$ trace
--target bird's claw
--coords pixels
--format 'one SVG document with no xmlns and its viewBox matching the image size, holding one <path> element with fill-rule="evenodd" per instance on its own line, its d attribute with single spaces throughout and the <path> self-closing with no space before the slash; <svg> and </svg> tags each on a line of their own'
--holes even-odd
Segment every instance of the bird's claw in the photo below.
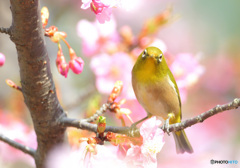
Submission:
<svg viewBox="0 0 240 168">
<path fill-rule="evenodd" d="M 135 126 L 139 123 L 134 123 L 130 126 L 130 130 L 128 134 L 132 137 L 134 137 L 136 133 L 135 133 L 138 128 Z"/>
<path fill-rule="evenodd" d="M 169 119 L 170 118 L 166 119 L 163 125 L 163 130 L 165 130 L 166 131 L 168 135 L 170 135 L 169 126 Z"/>
<path fill-rule="evenodd" d="M 138 127 L 136 127 L 138 123 L 136 122 L 132 124 L 130 128 L 132 129 L 136 129 Z"/>
</svg>

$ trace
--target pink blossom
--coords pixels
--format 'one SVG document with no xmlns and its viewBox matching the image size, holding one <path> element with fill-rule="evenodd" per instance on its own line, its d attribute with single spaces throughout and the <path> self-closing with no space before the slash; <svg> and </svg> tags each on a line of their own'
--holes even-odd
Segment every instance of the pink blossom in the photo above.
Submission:
<svg viewBox="0 0 240 168">
<path fill-rule="evenodd" d="M 69 67 L 67 63 L 63 61 L 64 62 L 60 62 L 60 63 L 57 67 L 58 70 L 60 74 L 64 76 L 66 78 L 68 73 Z"/>
<path fill-rule="evenodd" d="M 80 74 L 82 72 L 84 65 L 84 60 L 83 62 L 82 58 L 76 56 L 76 55 L 75 51 L 71 48 L 69 48 L 69 52 L 70 58 L 71 59 L 69 63 L 69 66 L 75 74 Z"/>
<path fill-rule="evenodd" d="M 75 58 L 70 60 L 69 65 L 69 66 L 75 74 L 80 74 L 82 71 L 84 66 L 84 62 L 81 57 L 75 57 Z"/>
<path fill-rule="evenodd" d="M 92 1 L 93 0 L 82 0 L 83 5 L 82 3 L 81 8 L 83 9 L 88 9 L 89 8 Z"/>
<path fill-rule="evenodd" d="M 181 53 L 183 54 L 178 54 L 174 59 L 173 63 L 170 66 L 170 68 L 175 78 L 179 88 L 181 97 L 183 103 L 186 99 L 187 93 L 187 88 L 191 87 L 193 85 L 198 81 L 200 76 L 204 73 L 204 68 L 203 66 L 199 64 L 198 58 L 193 56 L 192 54 L 186 53 Z"/>
<path fill-rule="evenodd" d="M 5 62 L 5 57 L 1 52 L 0 54 L 0 66 L 3 66 Z"/>
<path fill-rule="evenodd" d="M 83 3 L 81 7 L 83 9 L 88 9 L 90 6 L 92 10 L 96 15 L 97 20 L 102 24 L 106 22 L 104 21 L 110 21 L 110 20 L 112 13 L 112 7 L 117 6 L 119 0 L 82 0 L 82 4 Z"/>
<path fill-rule="evenodd" d="M 61 48 L 58 52 L 56 62 L 57 67 L 58 71 L 61 75 L 65 76 L 66 79 L 68 73 L 69 67 L 65 60 L 65 58 L 63 54 Z"/>
<path fill-rule="evenodd" d="M 117 148 L 116 146 L 98 145 L 97 146 L 97 153 L 96 155 L 92 155 L 90 159 L 89 166 L 90 168 L 103 167 L 112 167 L 114 165 L 115 168 L 120 168 L 127 167 L 126 163 L 122 160 L 123 159 L 118 158 L 117 153 Z"/>
<path fill-rule="evenodd" d="M 138 121 L 143 118 L 146 117 L 147 114 L 143 107 L 140 105 L 136 98 L 135 98 L 131 99 L 132 100 L 128 99 L 125 104 L 122 105 L 122 107 L 130 109 L 133 112 L 130 115 L 130 116 L 133 120 L 134 122 Z M 126 125 L 130 124 L 129 125 L 133 123 L 128 122 L 128 120 L 125 121 L 127 121 L 126 124 Z"/>
<path fill-rule="evenodd" d="M 128 144 L 121 144 L 123 145 L 118 145 L 118 147 L 117 154 L 118 158 L 123 159 L 125 158 L 128 150 L 131 146 Z"/>
<path fill-rule="evenodd" d="M 96 21 L 94 22 L 90 22 L 86 20 L 82 20 L 78 22 L 77 27 L 77 32 L 79 37 L 83 39 L 82 49 L 85 56 L 90 56 L 102 50 L 107 51 L 112 50 L 117 47 L 116 46 L 118 41 L 118 38 L 116 30 L 116 23 L 114 17 L 112 20 L 104 24 L 100 24 Z"/>
<path fill-rule="evenodd" d="M 89 168 L 102 167 L 111 167 L 114 165 L 115 168 L 119 168 L 126 167 L 132 168 L 152 166 L 156 167 L 156 155 L 161 149 L 164 143 L 163 138 L 163 131 L 157 127 L 162 123 L 158 120 L 156 120 L 156 117 L 154 117 L 146 121 L 145 121 L 140 129 L 141 136 L 143 137 L 143 146 L 134 146 L 132 145 L 130 149 L 126 148 L 127 152 L 127 155 L 124 159 L 124 153 L 120 159 L 119 156 L 119 152 L 117 147 L 115 146 L 101 145 L 97 145 L 93 148 L 89 148 L 88 142 L 82 142 L 79 149 L 72 149 L 64 145 L 58 147 L 49 154 L 47 162 L 47 167 L 56 167 L 60 168 L 65 167 L 74 167 L 72 168 L 79 167 Z"/>
<path fill-rule="evenodd" d="M 112 12 L 112 9 L 110 8 L 106 8 L 102 10 L 101 13 L 96 15 L 96 17 L 99 22 L 99 23 L 104 24 L 106 20 L 107 21 L 110 21 Z"/>
<path fill-rule="evenodd" d="M 69 146 L 65 145 L 60 145 L 62 146 L 57 146 L 52 150 L 47 158 L 46 167 L 49 168 L 54 168 L 52 167 L 59 168 L 67 168 L 65 167 L 74 168 L 78 168 L 82 166 L 83 168 L 83 164 L 84 152 L 80 150 L 75 150 L 70 148 Z"/>
<path fill-rule="evenodd" d="M 0 111 L 0 133 L 11 139 L 16 141 L 22 144 L 30 147 L 34 149 L 36 149 L 37 146 L 36 135 L 33 129 L 24 124 L 23 122 L 19 121 L 12 117 L 3 113 L 4 112 Z M 19 150 L 8 145 L 8 144 L 0 142 L 0 158 L 4 161 L 13 163 L 11 162 L 23 161 L 33 166 L 34 165 L 34 161 L 32 157 L 28 155 L 25 154 Z"/>
<path fill-rule="evenodd" d="M 90 65 L 92 69 L 96 76 L 96 86 L 99 92 L 102 93 L 106 94 L 110 94 L 114 85 L 116 81 L 120 80 L 122 81 L 124 86 L 123 89 L 122 94 L 126 95 L 125 99 L 126 98 L 130 97 L 127 95 L 134 95 L 130 93 L 134 91 L 131 90 L 131 71 L 133 66 L 133 62 L 132 60 L 127 54 L 119 52 L 111 56 L 106 54 L 101 54 L 93 58 Z"/>
<path fill-rule="evenodd" d="M 130 0 L 132 1 L 126 0 L 119 0 L 118 4 L 116 5 L 121 9 L 127 11 L 131 11 L 131 12 L 135 11 L 134 12 L 139 9 L 139 7 L 144 5 L 144 1 L 142 0 Z"/>
<path fill-rule="evenodd" d="M 101 2 L 101 0 L 92 0 L 92 4 L 91 2 L 90 6 L 93 12 L 97 15 L 97 14 L 101 14 L 104 9 L 109 7 L 109 6 L 104 4 L 104 3 Z"/>
<path fill-rule="evenodd" d="M 156 119 L 156 117 L 153 117 L 144 122 L 140 128 L 140 133 L 143 138 L 143 142 L 142 146 L 136 146 L 132 145 L 132 146 L 127 152 L 126 161 L 134 167 L 141 167 L 145 168 L 150 167 L 157 167 L 157 161 L 156 156 L 161 150 L 165 142 L 164 141 L 164 133 L 159 127 L 161 123 L 161 121 Z"/>
<path fill-rule="evenodd" d="M 113 165 L 117 168 L 121 168 L 126 167 L 126 165 L 122 160 L 117 157 L 117 147 L 113 146 L 100 145 L 96 145 L 96 150 L 95 152 L 91 152 L 87 150 L 88 146 L 87 142 L 82 142 L 79 149 L 72 149 L 69 147 L 65 145 L 59 146 L 54 149 L 50 154 L 47 161 L 47 168 L 67 168 L 65 167 L 77 168 L 81 167 L 85 168 L 108 167 L 112 167 Z"/>
</svg>

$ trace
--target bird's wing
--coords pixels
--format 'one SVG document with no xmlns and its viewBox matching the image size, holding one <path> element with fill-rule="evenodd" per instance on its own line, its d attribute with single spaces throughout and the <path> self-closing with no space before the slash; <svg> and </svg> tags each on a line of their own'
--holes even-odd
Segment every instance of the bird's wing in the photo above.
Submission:
<svg viewBox="0 0 240 168">
<path fill-rule="evenodd" d="M 180 109 L 180 116 L 182 120 L 181 104 L 181 100 L 179 90 L 177 84 L 173 75 L 169 69 L 168 74 L 171 81 L 174 85 L 173 86 L 175 90 L 177 93 L 179 103 Z"/>
</svg>

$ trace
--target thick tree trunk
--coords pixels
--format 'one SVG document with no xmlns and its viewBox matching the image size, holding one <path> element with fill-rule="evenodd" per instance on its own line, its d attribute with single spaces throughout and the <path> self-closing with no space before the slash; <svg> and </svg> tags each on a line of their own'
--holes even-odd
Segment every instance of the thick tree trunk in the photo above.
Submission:
<svg viewBox="0 0 240 168">
<path fill-rule="evenodd" d="M 17 49 L 22 89 L 25 102 L 31 114 L 37 137 L 38 146 L 35 158 L 36 167 L 41 168 L 45 167 L 45 160 L 48 153 L 55 145 L 63 141 L 64 137 L 65 128 L 57 126 L 57 121 L 61 116 L 65 115 L 61 106 L 60 105 L 56 95 L 55 87 L 50 69 L 50 63 L 44 39 L 44 33 L 42 27 L 39 0 L 10 0 L 11 4 L 12 18 L 12 24 L 10 29 L 11 39 L 15 44 Z"/>
</svg>

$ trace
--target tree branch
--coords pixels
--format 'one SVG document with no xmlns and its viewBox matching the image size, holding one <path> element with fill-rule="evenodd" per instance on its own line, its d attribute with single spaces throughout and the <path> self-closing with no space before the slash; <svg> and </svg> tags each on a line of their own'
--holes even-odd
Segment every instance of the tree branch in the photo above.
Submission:
<svg viewBox="0 0 240 168">
<path fill-rule="evenodd" d="M 168 132 L 178 131 L 184 129 L 193 125 L 204 121 L 208 118 L 221 112 L 229 110 L 236 109 L 240 106 L 240 98 L 235 98 L 232 102 L 222 105 L 218 105 L 215 107 L 197 116 L 190 119 L 185 120 L 180 123 L 173 124 L 169 126 L 168 131 L 167 128 L 165 128 L 163 130 L 164 132 Z"/>
<path fill-rule="evenodd" d="M 0 27 L 0 33 L 4 33 L 10 35 L 11 35 L 11 33 L 10 28 L 6 28 Z"/>
<path fill-rule="evenodd" d="M 5 136 L 1 134 L 0 135 L 0 140 L 17 149 L 18 149 L 23 152 L 33 157 L 34 159 L 36 151 L 36 150 L 33 149 L 29 147 L 23 145 L 9 138 L 8 138 Z"/>
<path fill-rule="evenodd" d="M 97 124 L 88 123 L 86 120 L 87 119 L 79 119 L 81 120 L 69 118 L 65 116 L 59 120 L 59 124 L 62 126 L 67 127 L 73 127 L 90 131 L 97 133 Z M 124 134 L 133 134 L 130 132 L 134 131 L 129 127 L 120 127 L 110 126 L 106 126 L 105 132 L 112 132 Z"/>
<path fill-rule="evenodd" d="M 173 124 L 168 127 L 170 128 L 165 128 L 161 127 L 161 130 L 162 128 L 164 132 L 169 132 L 178 131 L 184 129 L 200 122 L 202 122 L 208 118 L 221 112 L 229 110 L 236 109 L 240 106 L 240 98 L 236 98 L 231 102 L 227 104 L 222 105 L 218 105 L 210 110 L 190 119 L 185 120 L 180 123 Z M 97 132 L 97 125 L 95 124 L 88 123 L 86 119 L 76 120 L 78 119 L 72 119 L 65 116 L 59 120 L 59 124 L 60 124 L 65 127 L 74 127 L 76 128 L 88 130 L 93 132 Z M 105 130 L 105 132 L 112 132 L 117 133 L 126 134 L 130 136 L 139 136 L 139 129 L 130 127 L 123 127 L 107 126 Z M 103 110 L 99 109 L 100 113 Z"/>
<path fill-rule="evenodd" d="M 46 45 L 44 38 L 44 33 L 41 20 L 40 7 L 39 0 L 10 0 L 12 15 L 11 35 L 10 38 L 16 46 L 20 71 L 21 85 L 25 103 L 30 111 L 37 137 L 38 147 L 36 151 L 35 159 L 36 167 L 39 168 L 44 168 L 46 161 L 45 161 L 49 151 L 56 145 L 63 142 L 65 129 L 64 127 L 59 127 L 56 122 L 61 115 L 66 115 L 58 100 L 54 83 L 50 67 L 50 60 L 48 56 Z"/>
</svg>

